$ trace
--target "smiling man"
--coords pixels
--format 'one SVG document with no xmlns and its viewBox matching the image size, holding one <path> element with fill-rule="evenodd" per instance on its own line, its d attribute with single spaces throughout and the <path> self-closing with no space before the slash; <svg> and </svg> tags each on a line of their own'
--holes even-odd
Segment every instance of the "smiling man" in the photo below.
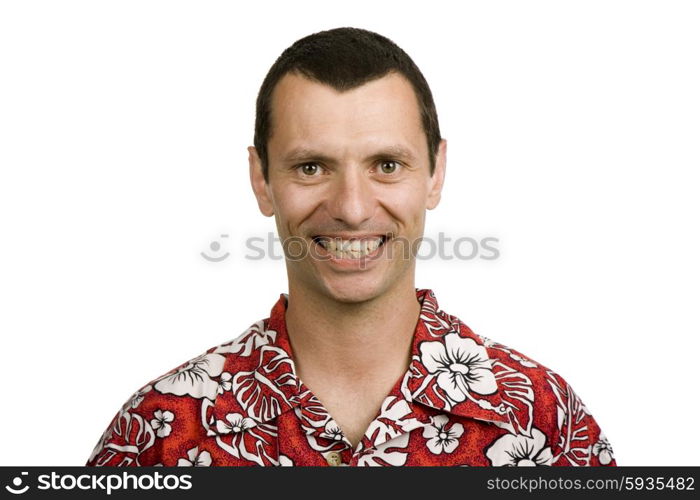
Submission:
<svg viewBox="0 0 700 500">
<path fill-rule="evenodd" d="M 415 288 L 415 257 L 424 229 L 426 211 L 439 205 L 446 167 L 446 141 L 441 139 L 434 102 L 425 79 L 408 55 L 387 38 L 361 29 L 341 28 L 310 35 L 296 42 L 279 57 L 266 76 L 258 97 L 254 147 L 249 148 L 250 181 L 262 215 L 274 217 L 285 250 L 289 292 L 280 296 L 268 318 L 256 322 L 234 340 L 211 349 L 141 388 L 120 410 L 96 446 L 87 465 L 211 465 L 215 466 L 278 465 L 615 465 L 611 447 L 586 407 L 562 377 L 515 350 L 474 334 L 461 320 L 440 310 L 432 290 Z"/>
</svg>

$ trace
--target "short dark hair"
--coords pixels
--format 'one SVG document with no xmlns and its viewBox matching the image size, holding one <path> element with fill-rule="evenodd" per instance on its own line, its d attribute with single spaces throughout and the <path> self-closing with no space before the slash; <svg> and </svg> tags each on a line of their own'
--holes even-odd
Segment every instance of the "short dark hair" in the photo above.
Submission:
<svg viewBox="0 0 700 500">
<path fill-rule="evenodd" d="M 265 181 L 269 181 L 267 143 L 271 133 L 271 104 L 274 88 L 284 75 L 291 73 L 296 73 L 340 91 L 347 91 L 393 72 L 400 73 L 411 83 L 418 100 L 423 127 L 427 137 L 428 149 L 430 153 L 430 175 L 434 173 L 436 156 L 441 138 L 436 110 L 432 94 L 426 80 L 412 59 L 398 46 L 388 38 L 367 30 L 349 27 L 342 27 L 312 34 L 298 40 L 281 54 L 269 70 L 262 84 L 257 97 L 254 145 L 261 160 Z"/>
</svg>

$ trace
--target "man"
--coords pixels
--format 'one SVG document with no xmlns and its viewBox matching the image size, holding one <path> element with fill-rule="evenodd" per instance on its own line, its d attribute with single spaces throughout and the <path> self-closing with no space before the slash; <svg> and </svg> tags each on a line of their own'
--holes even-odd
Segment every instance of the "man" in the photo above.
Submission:
<svg viewBox="0 0 700 500">
<path fill-rule="evenodd" d="M 612 451 L 595 420 L 564 379 L 519 352 L 476 335 L 457 318 L 440 310 L 432 290 L 414 288 L 416 244 L 423 234 L 426 210 L 438 206 L 446 169 L 446 142 L 440 135 L 436 111 L 428 85 L 413 61 L 389 39 L 365 30 L 342 28 L 313 34 L 296 42 L 279 57 L 265 78 L 258 97 L 254 146 L 249 148 L 250 179 L 261 213 L 274 217 L 285 251 L 290 293 L 281 295 L 268 318 L 255 323 L 236 339 L 212 349 L 143 387 L 119 411 L 89 458 L 88 465 L 240 466 L 251 465 L 615 465 Z"/>
</svg>

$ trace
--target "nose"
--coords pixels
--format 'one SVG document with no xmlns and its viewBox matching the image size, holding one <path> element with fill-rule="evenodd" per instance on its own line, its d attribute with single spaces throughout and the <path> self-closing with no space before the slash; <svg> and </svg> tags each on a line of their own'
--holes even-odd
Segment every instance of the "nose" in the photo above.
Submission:
<svg viewBox="0 0 700 500">
<path fill-rule="evenodd" d="M 342 170 L 336 177 L 327 202 L 329 214 L 337 221 L 341 222 L 350 227 L 359 228 L 373 216 L 375 205 L 374 194 L 369 180 L 363 173 L 362 169 L 349 167 Z"/>
</svg>

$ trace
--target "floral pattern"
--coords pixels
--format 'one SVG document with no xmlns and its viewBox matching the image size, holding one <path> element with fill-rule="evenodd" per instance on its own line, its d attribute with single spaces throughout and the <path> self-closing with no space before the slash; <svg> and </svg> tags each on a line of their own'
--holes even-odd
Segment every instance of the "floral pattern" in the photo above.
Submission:
<svg viewBox="0 0 700 500">
<path fill-rule="evenodd" d="M 608 465 L 614 460 L 614 456 L 612 448 L 608 440 L 602 434 L 599 441 L 594 444 L 592 452 L 594 456 L 599 457 L 599 460 L 602 465 Z"/>
<path fill-rule="evenodd" d="M 453 423 L 448 426 L 449 418 L 445 415 L 438 415 L 432 418 L 432 424 L 424 428 L 423 433 L 423 437 L 428 439 L 427 444 L 428 449 L 434 454 L 438 455 L 442 453 L 453 453 L 459 444 L 459 439 L 465 431 L 461 423 Z"/>
<path fill-rule="evenodd" d="M 217 394 L 222 394 L 226 392 L 231 390 L 232 386 L 232 377 L 231 373 L 227 372 L 222 372 L 218 382 Z"/>
<path fill-rule="evenodd" d="M 238 413 L 231 413 L 225 416 L 225 420 L 219 420 L 216 424 L 216 428 L 219 434 L 237 433 L 241 433 L 255 426 L 255 423 L 252 419 L 245 417 Z"/>
<path fill-rule="evenodd" d="M 343 435 L 342 431 L 338 425 L 334 420 L 330 419 L 327 422 L 324 428 L 324 432 L 321 433 L 321 436 L 327 439 L 334 441 L 339 441 L 343 439 Z"/>
<path fill-rule="evenodd" d="M 187 458 L 179 458 L 177 465 L 179 466 L 183 466 L 206 467 L 211 466 L 212 462 L 211 456 L 208 451 L 202 451 L 200 452 L 198 447 L 195 447 L 187 451 Z"/>
<path fill-rule="evenodd" d="M 172 428 L 170 424 L 175 419 L 174 415 L 171 411 L 167 410 L 164 411 L 159 409 L 154 412 L 154 417 L 151 421 L 151 426 L 156 432 L 157 437 L 162 438 L 167 437 L 171 432 Z"/>
<path fill-rule="evenodd" d="M 219 384 L 212 378 L 221 374 L 225 357 L 219 354 L 211 354 L 202 355 L 188 362 L 180 368 L 158 380 L 154 387 L 159 392 L 163 394 L 174 394 L 178 396 L 188 396 L 200 399 L 204 398 L 213 399 L 218 391 Z"/>
<path fill-rule="evenodd" d="M 420 346 L 421 356 L 421 361 L 430 374 L 437 374 L 437 382 L 440 388 L 444 390 L 452 401 L 457 402 L 465 401 L 471 392 L 482 394 L 491 394 L 497 391 L 496 382 L 489 363 L 489 359 L 484 346 L 476 343 L 474 339 L 461 337 L 458 333 L 454 332 L 444 336 L 442 341 L 435 341 L 425 342 Z"/>
<path fill-rule="evenodd" d="M 133 409 L 137 408 L 141 403 L 144 399 L 146 394 L 152 389 L 152 385 L 148 385 L 138 391 L 131 397 L 128 403 L 125 405 Z"/>
<path fill-rule="evenodd" d="M 493 443 L 486 451 L 486 455 L 493 466 L 528 466 L 551 465 L 553 457 L 550 447 L 547 444 L 546 436 L 538 429 L 532 428 L 532 438 L 522 434 L 507 434 L 501 437 Z"/>
<path fill-rule="evenodd" d="M 440 465 L 451 466 L 616 466 L 611 445 L 586 406 L 562 377 L 519 352 L 475 334 L 456 317 L 441 311 L 432 290 L 417 289 L 415 294 L 422 307 L 414 334 L 409 368 L 388 393 L 359 443 L 351 444 L 329 412 L 296 375 L 285 317 L 288 296 L 281 294 L 269 317 L 253 324 L 236 339 L 213 348 L 139 389 L 121 408 L 98 441 L 86 464 L 93 466 L 327 466 L 332 465 L 369 466 Z"/>
</svg>

